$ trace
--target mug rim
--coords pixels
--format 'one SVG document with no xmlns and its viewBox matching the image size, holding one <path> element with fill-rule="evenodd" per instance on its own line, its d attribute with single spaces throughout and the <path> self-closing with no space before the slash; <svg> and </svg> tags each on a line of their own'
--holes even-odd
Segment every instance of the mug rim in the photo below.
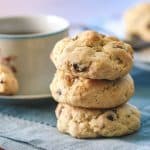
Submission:
<svg viewBox="0 0 150 150">
<path fill-rule="evenodd" d="M 62 28 L 62 26 L 59 30 L 47 32 L 40 33 L 26 34 L 14 35 L 16 34 L 1 34 L 0 32 L 0 37 L 1 41 L 3 39 L 25 39 L 32 38 L 30 39 L 35 38 L 42 38 L 47 37 L 53 35 L 54 35 L 67 31 L 69 29 L 70 25 L 69 21 L 62 17 L 54 15 L 23 15 L 21 16 L 10 16 L 0 17 L 0 21 L 5 19 L 9 20 L 7 19 L 14 19 L 19 18 L 23 19 L 40 17 L 49 19 L 49 18 L 61 20 L 63 23 L 64 25 L 65 23 L 65 27 Z"/>
</svg>

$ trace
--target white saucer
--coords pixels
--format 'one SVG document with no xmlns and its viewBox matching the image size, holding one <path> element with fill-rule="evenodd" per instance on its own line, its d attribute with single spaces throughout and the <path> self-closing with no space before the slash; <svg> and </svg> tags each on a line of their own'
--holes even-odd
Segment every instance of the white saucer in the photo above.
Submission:
<svg viewBox="0 0 150 150">
<path fill-rule="evenodd" d="M 51 97 L 50 93 L 46 94 L 36 95 L 21 95 L 7 96 L 0 96 L 0 101 L 3 100 L 33 100 L 46 99 Z"/>
</svg>

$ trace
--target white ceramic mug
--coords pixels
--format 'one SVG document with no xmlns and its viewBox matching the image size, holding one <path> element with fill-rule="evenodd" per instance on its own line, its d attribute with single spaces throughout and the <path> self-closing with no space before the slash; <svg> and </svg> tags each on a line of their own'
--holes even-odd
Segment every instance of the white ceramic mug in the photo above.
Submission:
<svg viewBox="0 0 150 150">
<path fill-rule="evenodd" d="M 34 96 L 41 96 L 46 97 L 49 93 L 49 84 L 53 76 L 55 69 L 51 62 L 50 63 L 49 55 L 55 43 L 59 40 L 67 36 L 69 27 L 69 23 L 65 19 L 55 16 L 17 16 L 13 17 L 8 17 L 0 18 L 0 61 L 8 65 L 13 68 L 16 72 L 16 76 L 19 82 L 20 88 L 18 95 L 29 96 L 29 95 Z"/>
</svg>

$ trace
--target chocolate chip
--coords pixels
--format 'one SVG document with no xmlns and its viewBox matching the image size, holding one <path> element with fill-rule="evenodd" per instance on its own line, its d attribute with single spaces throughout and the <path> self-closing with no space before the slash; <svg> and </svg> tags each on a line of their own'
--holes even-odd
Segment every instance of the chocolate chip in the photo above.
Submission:
<svg viewBox="0 0 150 150">
<path fill-rule="evenodd" d="M 150 29 L 150 23 L 148 24 L 147 25 L 147 29 Z"/>
<path fill-rule="evenodd" d="M 83 72 L 87 70 L 87 66 L 86 66 L 82 64 L 73 63 L 75 64 L 71 65 L 73 66 L 73 69 L 77 72 Z"/>
<path fill-rule="evenodd" d="M 104 123 L 101 127 L 101 129 L 105 128 L 105 127 Z"/>
<path fill-rule="evenodd" d="M 113 115 L 111 114 L 110 113 L 107 117 L 108 120 L 113 121 L 114 119 Z"/>
<path fill-rule="evenodd" d="M 59 95 L 63 94 L 62 93 L 60 89 L 59 89 L 55 92 Z"/>
<path fill-rule="evenodd" d="M 115 108 L 111 110 L 115 113 L 117 113 L 117 109 Z"/>
<path fill-rule="evenodd" d="M 5 82 L 2 80 L 0 80 L 0 84 L 4 84 Z"/>
<path fill-rule="evenodd" d="M 132 39 L 131 43 L 135 41 L 141 40 L 140 39 L 140 38 L 138 34 L 133 33 L 129 36 L 131 36 L 131 41 Z M 130 45 L 130 42 L 129 43 Z"/>
</svg>

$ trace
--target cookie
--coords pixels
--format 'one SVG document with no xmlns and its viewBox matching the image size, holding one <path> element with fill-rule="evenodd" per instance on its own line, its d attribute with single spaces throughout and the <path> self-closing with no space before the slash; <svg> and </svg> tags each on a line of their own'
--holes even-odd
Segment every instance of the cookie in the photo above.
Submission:
<svg viewBox="0 0 150 150">
<path fill-rule="evenodd" d="M 150 42 L 150 12 L 149 10 L 149 14 L 146 15 L 142 20 L 139 25 L 139 32 L 142 39 L 148 42 Z"/>
<path fill-rule="evenodd" d="M 85 78 L 72 76 L 72 75 L 63 71 L 57 70 L 57 71 L 50 86 L 51 93 L 54 98 L 57 102 L 60 102 L 69 104 L 73 106 L 76 106 L 88 108 L 110 108 L 118 106 L 128 101 L 131 96 L 133 95 L 134 91 L 134 83 L 130 75 L 126 75 L 126 76 L 120 79 L 117 79 L 113 81 L 105 80 L 99 80 L 87 79 Z"/>
<path fill-rule="evenodd" d="M 113 137 L 126 135 L 134 132 L 139 129 L 140 125 L 140 114 L 139 110 L 135 107 L 129 104 L 125 104 L 117 108 L 112 109 L 108 110 L 95 109 L 90 109 L 75 107 L 73 107 L 69 105 L 59 103 L 56 109 L 57 125 L 58 130 L 63 133 L 67 133 L 74 137 L 79 138 L 92 138 L 104 136 L 102 137 Z"/>
<path fill-rule="evenodd" d="M 57 43 L 54 48 L 50 56 L 57 69 L 59 69 L 68 72 L 73 75 L 75 76 L 79 76 L 84 78 L 99 79 L 105 79 L 112 80 L 125 76 L 130 70 L 132 66 L 133 62 L 133 51 L 130 45 L 127 44 L 121 41 L 114 37 L 111 37 L 103 35 L 93 31 L 85 31 L 72 38 L 69 37 L 62 40 Z"/>
<path fill-rule="evenodd" d="M 134 7 L 130 9 L 125 13 L 125 18 L 124 16 L 125 22 L 127 37 L 131 39 L 135 39 L 137 38 L 141 39 L 145 41 L 150 41 L 150 3 L 142 3 L 144 4 L 139 4 Z"/>
<path fill-rule="evenodd" d="M 18 82 L 12 71 L 6 66 L 2 65 L 0 65 L 0 95 L 11 95 L 16 94 L 16 92 L 18 91 L 19 85 L 18 87 Z"/>
</svg>

